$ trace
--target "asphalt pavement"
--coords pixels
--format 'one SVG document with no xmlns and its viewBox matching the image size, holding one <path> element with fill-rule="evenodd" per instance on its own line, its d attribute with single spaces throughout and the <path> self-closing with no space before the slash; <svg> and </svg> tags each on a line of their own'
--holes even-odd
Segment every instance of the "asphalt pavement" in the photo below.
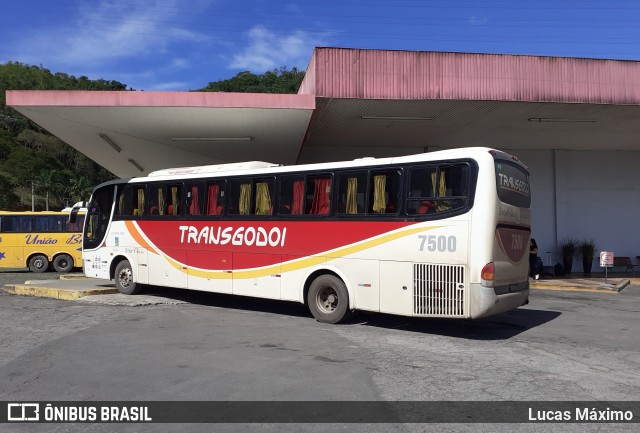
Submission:
<svg viewBox="0 0 640 433">
<path fill-rule="evenodd" d="M 111 294 L 67 300 L 0 294 L 0 400 L 7 401 L 215 401 L 284 400 L 307 401 L 612 401 L 637 400 L 640 393 L 640 287 L 631 281 L 622 291 L 531 290 L 530 304 L 508 313 L 476 321 L 416 319 L 379 314 L 360 314 L 344 325 L 318 324 L 303 305 L 291 303 L 154 287 L 139 297 Z M 183 425 L 67 424 L 0 425 L 1 431 L 85 431 L 89 432 L 132 431 L 467 431 L 471 432 L 554 431 L 635 431 L 634 425 L 608 424 L 435 424 L 193 424 Z M 24 281 L 44 278 L 36 283 L 47 287 L 58 275 L 22 274 Z M 21 278 L 16 274 L 0 273 L 0 285 Z M 75 278 L 63 284 L 86 284 Z M 109 297 L 128 301 L 108 301 Z"/>
</svg>

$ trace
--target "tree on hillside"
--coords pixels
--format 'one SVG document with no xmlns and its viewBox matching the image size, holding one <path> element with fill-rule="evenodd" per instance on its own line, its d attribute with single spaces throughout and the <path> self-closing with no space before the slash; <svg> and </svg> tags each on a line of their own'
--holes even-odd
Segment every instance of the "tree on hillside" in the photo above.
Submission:
<svg viewBox="0 0 640 433">
<path fill-rule="evenodd" d="M 64 206 L 72 179 L 83 178 L 85 191 L 106 180 L 113 179 L 113 175 L 64 142 L 49 133 L 14 110 L 5 105 L 5 90 L 127 90 L 127 85 L 111 80 L 91 80 L 85 76 L 77 77 L 63 73 L 54 73 L 41 66 L 31 66 L 16 62 L 10 62 L 5 64 L 0 64 L 0 186 L 3 190 L 0 209 L 22 210 L 31 208 L 31 193 L 35 190 L 38 208 Z"/>
<path fill-rule="evenodd" d="M 18 196 L 13 192 L 15 187 L 10 180 L 1 174 L 0 175 L 0 189 L 2 192 L 0 195 L 0 209 L 7 210 L 17 210 L 16 206 L 19 200 Z"/>
<path fill-rule="evenodd" d="M 200 91 L 229 92 L 264 93 L 296 94 L 305 75 L 304 71 L 300 71 L 295 67 L 290 70 L 284 67 L 278 69 L 269 71 L 261 75 L 255 74 L 248 71 L 244 71 L 229 79 L 215 82 L 211 82 L 204 88 L 197 90 Z"/>
<path fill-rule="evenodd" d="M 82 176 L 71 179 L 66 191 L 69 195 L 74 203 L 80 201 L 87 201 L 92 191 L 94 186 L 92 182 L 86 177 Z"/>
<path fill-rule="evenodd" d="M 45 192 L 45 210 L 49 210 L 50 194 L 60 198 L 65 191 L 64 186 L 69 177 L 62 170 L 54 169 L 47 169 L 42 171 L 41 171 L 38 177 L 38 190 Z"/>
<path fill-rule="evenodd" d="M 68 199 L 78 201 L 87 198 L 95 185 L 114 178 L 112 174 L 91 160 L 16 111 L 6 106 L 5 90 L 105 90 L 122 91 L 127 90 L 127 85 L 116 81 L 100 79 L 92 80 L 85 76 L 76 77 L 62 72 L 53 73 L 42 66 L 27 65 L 17 62 L 0 63 L 0 188 L 4 191 L 0 195 L 0 209 L 22 210 L 31 208 L 32 191 L 36 192 L 36 207 L 40 209 L 47 207 L 63 207 Z M 281 68 L 259 74 L 244 71 L 229 79 L 210 83 L 198 91 L 273 93 L 292 94 L 297 92 L 304 77 L 304 70 Z"/>
</svg>

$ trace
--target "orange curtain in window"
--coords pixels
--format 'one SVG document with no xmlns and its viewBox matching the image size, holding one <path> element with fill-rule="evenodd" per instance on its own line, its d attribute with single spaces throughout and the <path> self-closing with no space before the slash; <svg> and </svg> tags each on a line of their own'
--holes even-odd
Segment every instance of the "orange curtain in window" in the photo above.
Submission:
<svg viewBox="0 0 640 433">
<path fill-rule="evenodd" d="M 374 196 L 373 211 L 376 213 L 385 213 L 386 209 L 386 199 L 385 195 L 386 181 L 386 175 L 375 175 L 374 178 Z"/>
<path fill-rule="evenodd" d="M 207 211 L 207 215 L 220 215 L 220 210 L 217 205 L 218 198 L 219 194 L 219 184 L 211 184 L 208 186 Z"/>
<path fill-rule="evenodd" d="M 272 213 L 272 209 L 271 202 L 268 185 L 266 182 L 260 182 L 256 184 L 256 196 L 255 215 L 269 215 Z"/>
<path fill-rule="evenodd" d="M 328 214 L 330 210 L 331 182 L 331 178 L 320 178 L 315 180 L 314 195 L 311 208 L 311 214 Z"/>
<path fill-rule="evenodd" d="M 191 191 L 191 202 L 189 210 L 190 215 L 200 215 L 200 207 L 199 200 L 198 187 L 196 186 L 192 186 Z"/>
<path fill-rule="evenodd" d="M 251 183 L 241 184 L 240 186 L 239 209 L 239 213 L 242 215 L 249 215 L 250 213 L 251 188 Z"/>
<path fill-rule="evenodd" d="M 293 201 L 292 205 L 291 214 L 300 215 L 304 213 L 304 180 L 295 180 L 293 183 Z"/>
<path fill-rule="evenodd" d="M 346 206 L 346 214 L 354 214 L 358 213 L 357 204 L 357 178 L 353 177 L 348 179 L 347 187 Z"/>
</svg>

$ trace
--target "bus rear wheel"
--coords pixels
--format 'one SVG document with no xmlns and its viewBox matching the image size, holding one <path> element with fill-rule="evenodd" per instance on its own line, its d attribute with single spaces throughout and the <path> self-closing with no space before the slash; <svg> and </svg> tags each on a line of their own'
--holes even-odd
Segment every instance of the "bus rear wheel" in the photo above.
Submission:
<svg viewBox="0 0 640 433">
<path fill-rule="evenodd" d="M 130 295 L 137 294 L 140 290 L 141 286 L 135 282 L 132 268 L 130 262 L 127 260 L 123 260 L 116 266 L 115 271 L 114 280 L 115 278 L 115 284 L 119 292 L 123 294 Z"/>
<path fill-rule="evenodd" d="M 37 254 L 30 258 L 28 265 L 29 269 L 33 272 L 40 273 L 44 272 L 48 269 L 49 263 L 48 259 L 45 255 Z"/>
<path fill-rule="evenodd" d="M 53 266 L 56 272 L 62 273 L 66 273 L 70 271 L 73 267 L 74 263 L 73 258 L 67 254 L 63 254 L 56 256 L 53 262 Z"/>
<path fill-rule="evenodd" d="M 326 274 L 318 277 L 311 283 L 308 294 L 308 306 L 313 316 L 320 322 L 334 324 L 338 323 L 346 319 L 350 315 L 348 291 L 345 284 L 341 279 L 333 275 Z"/>
</svg>

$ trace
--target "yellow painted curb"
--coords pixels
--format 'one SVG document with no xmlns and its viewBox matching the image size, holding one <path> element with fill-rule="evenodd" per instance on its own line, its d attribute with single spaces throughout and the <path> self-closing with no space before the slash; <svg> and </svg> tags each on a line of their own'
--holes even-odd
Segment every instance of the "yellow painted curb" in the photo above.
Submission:
<svg viewBox="0 0 640 433">
<path fill-rule="evenodd" d="M 60 281 L 61 280 L 83 280 L 90 279 L 90 278 L 84 275 L 63 275 L 59 276 Z"/>
<path fill-rule="evenodd" d="M 74 300 L 86 296 L 94 295 L 118 293 L 118 290 L 114 288 L 96 289 L 79 289 L 75 290 L 71 289 L 59 289 L 47 287 L 26 285 L 5 285 L 4 290 L 6 293 L 15 295 L 26 296 L 42 297 L 63 300 Z"/>
<path fill-rule="evenodd" d="M 610 288 L 586 287 L 569 286 L 559 285 L 535 284 L 530 284 L 531 289 L 545 290 L 564 291 L 592 292 L 605 293 L 611 293 L 615 294 L 619 293 L 623 289 L 630 284 L 630 280 L 626 280 L 614 287 Z"/>
<path fill-rule="evenodd" d="M 569 287 L 563 286 L 530 286 L 531 289 L 540 290 L 564 291 L 588 292 L 611 293 L 616 294 L 620 292 L 617 290 L 600 289 L 588 288 Z"/>
</svg>

